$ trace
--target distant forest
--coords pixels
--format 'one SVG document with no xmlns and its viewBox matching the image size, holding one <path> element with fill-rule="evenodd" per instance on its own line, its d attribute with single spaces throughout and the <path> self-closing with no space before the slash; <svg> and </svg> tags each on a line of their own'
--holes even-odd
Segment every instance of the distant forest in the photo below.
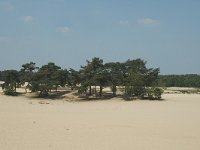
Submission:
<svg viewBox="0 0 200 150">
<path fill-rule="evenodd" d="M 199 89 L 200 85 L 200 75 L 194 74 L 187 74 L 185 75 L 159 75 L 159 86 L 164 87 L 198 87 Z"/>
</svg>

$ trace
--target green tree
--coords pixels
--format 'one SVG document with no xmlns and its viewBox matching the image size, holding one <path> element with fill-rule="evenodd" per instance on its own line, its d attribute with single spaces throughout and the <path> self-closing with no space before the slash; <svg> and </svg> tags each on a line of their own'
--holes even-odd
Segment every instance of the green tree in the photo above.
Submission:
<svg viewBox="0 0 200 150">
<path fill-rule="evenodd" d="M 22 65 L 22 69 L 20 71 L 20 79 L 22 84 L 25 84 L 23 83 L 27 82 L 27 84 L 25 88 L 25 92 L 27 93 L 27 88 L 31 87 L 30 86 L 30 83 L 32 79 L 35 72 L 34 71 L 39 68 L 37 67 L 36 66 L 34 62 L 29 62 L 31 63 L 27 63 Z"/>
<path fill-rule="evenodd" d="M 100 71 L 103 67 L 103 60 L 99 58 L 95 57 L 94 57 L 91 62 L 87 60 L 87 64 L 86 66 L 82 66 L 80 71 L 81 77 L 81 87 L 79 88 L 83 89 L 80 91 L 87 91 L 87 87 L 89 87 L 89 95 L 92 95 L 92 86 L 95 86 L 96 87 L 100 82 L 99 83 L 100 79 L 100 75 L 97 76 L 98 73 L 99 75 L 101 71 Z M 102 87 L 103 86 L 99 87 L 102 88 Z M 101 91 L 103 90 L 101 89 L 100 89 Z M 95 91 L 96 93 L 96 88 Z M 98 78 L 98 82 L 97 80 Z"/>
<path fill-rule="evenodd" d="M 137 96 L 142 97 L 144 95 L 145 83 L 145 79 L 144 77 L 147 69 L 146 66 L 146 62 L 140 59 L 135 59 L 137 60 L 127 60 L 124 64 L 126 69 L 125 78 L 125 90 L 124 97 L 127 99 Z"/>
<path fill-rule="evenodd" d="M 160 70 L 159 68 L 154 68 L 156 69 L 151 68 L 149 69 L 147 69 L 145 75 L 145 86 L 148 86 L 146 87 L 150 86 L 154 86 L 158 84 L 158 81 L 159 77 L 158 77 Z"/>
<path fill-rule="evenodd" d="M 108 83 L 111 88 L 112 92 L 113 92 L 113 96 L 116 96 L 117 88 L 117 86 L 122 85 L 123 85 L 124 76 L 123 73 L 124 75 L 123 71 L 123 67 L 121 63 L 117 62 L 116 63 L 114 62 L 109 62 L 111 63 L 106 63 L 104 66 L 107 71 L 107 74 L 110 74 L 108 75 L 106 75 L 108 79 Z"/>
<path fill-rule="evenodd" d="M 150 91 L 146 89 L 149 87 L 154 87 L 157 83 L 159 71 L 159 68 L 154 69 L 152 68 L 148 69 L 146 66 L 146 62 L 140 59 L 135 59 L 137 60 L 129 60 L 125 62 L 125 68 L 127 69 L 125 75 L 125 92 L 124 96 L 126 99 L 130 99 L 134 97 L 140 97 L 142 98 L 146 96 L 151 96 L 151 94 L 148 94 L 148 91 Z"/>
<path fill-rule="evenodd" d="M 70 85 L 72 91 L 73 90 L 74 90 L 80 82 L 81 78 L 80 80 L 80 73 L 77 71 L 71 68 L 70 68 L 68 73 L 67 76 L 67 83 L 69 87 Z"/>
<path fill-rule="evenodd" d="M 96 70 L 93 78 L 93 82 L 95 86 L 99 86 L 100 90 L 99 89 L 99 94 L 100 98 L 102 96 L 103 88 L 104 87 L 109 85 L 110 76 L 108 71 L 103 67 L 101 67 Z M 96 93 L 96 90 L 95 91 Z"/>
<path fill-rule="evenodd" d="M 19 78 L 19 72 L 15 70 L 7 70 L 3 72 L 3 76 L 5 83 L 4 83 L 2 88 L 3 88 L 5 94 L 8 95 L 16 95 L 16 91 L 17 85 L 20 81 Z"/>
<path fill-rule="evenodd" d="M 53 63 L 48 63 L 48 64 L 41 67 L 34 75 L 30 83 L 31 85 L 31 90 L 34 91 L 40 91 L 40 96 L 43 97 L 48 96 L 48 93 L 51 92 L 52 89 L 57 89 L 57 87 L 61 84 L 60 79 L 61 71 L 61 67 L 57 66 Z"/>
</svg>

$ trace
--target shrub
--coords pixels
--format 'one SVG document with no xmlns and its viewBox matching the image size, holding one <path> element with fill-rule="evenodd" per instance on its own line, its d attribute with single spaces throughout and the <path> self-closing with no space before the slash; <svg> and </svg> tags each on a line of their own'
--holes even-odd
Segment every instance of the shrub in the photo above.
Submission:
<svg viewBox="0 0 200 150">
<path fill-rule="evenodd" d="M 155 89 L 154 87 L 148 88 L 140 87 L 126 86 L 124 92 L 123 98 L 126 100 L 131 100 L 135 97 L 138 97 L 144 99 L 157 100 L 161 99 L 161 96 L 164 91 L 162 90 L 164 89 L 158 88 L 156 87 Z"/>
<path fill-rule="evenodd" d="M 130 100 L 134 98 L 135 97 L 140 97 L 141 98 L 142 96 L 143 98 L 146 92 L 145 88 L 141 86 L 125 86 L 125 88 L 123 98 L 126 100 Z"/>
<path fill-rule="evenodd" d="M 4 93 L 5 95 L 16 96 L 18 94 L 14 91 L 16 90 L 14 90 L 8 86 L 4 88 Z"/>
<path fill-rule="evenodd" d="M 154 99 L 159 99 L 157 100 L 161 99 L 161 96 L 164 91 L 163 89 L 159 88 L 155 88 L 154 87 L 153 92 Z"/>
<path fill-rule="evenodd" d="M 125 86 L 124 91 L 123 98 L 126 100 L 132 100 L 133 98 L 133 90 L 132 86 Z"/>
</svg>

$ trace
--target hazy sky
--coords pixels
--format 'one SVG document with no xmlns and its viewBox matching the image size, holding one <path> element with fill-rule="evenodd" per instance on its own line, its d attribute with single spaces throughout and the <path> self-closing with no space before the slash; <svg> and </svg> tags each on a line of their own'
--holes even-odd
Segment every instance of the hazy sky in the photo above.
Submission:
<svg viewBox="0 0 200 150">
<path fill-rule="evenodd" d="M 72 67 L 78 69 L 80 65 L 84 65 L 86 60 L 96 56 L 102 58 L 104 62 L 117 61 L 124 61 L 128 59 L 132 59 L 141 58 L 147 61 L 148 67 L 160 67 L 162 74 L 175 74 L 196 73 L 200 74 L 200 0 L 0 0 L 0 70 L 9 69 L 20 69 L 21 65 L 28 62 L 33 61 L 39 66 L 43 65 L 49 62 L 54 62 L 58 65 L 64 68 Z"/>
</svg>

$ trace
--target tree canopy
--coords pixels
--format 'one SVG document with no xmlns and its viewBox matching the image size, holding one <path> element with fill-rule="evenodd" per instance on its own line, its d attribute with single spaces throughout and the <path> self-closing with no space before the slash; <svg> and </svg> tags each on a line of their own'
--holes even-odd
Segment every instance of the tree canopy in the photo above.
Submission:
<svg viewBox="0 0 200 150">
<path fill-rule="evenodd" d="M 1 72 L 0 76 L 5 82 L 5 87 L 15 90 L 17 84 L 24 84 L 25 82 L 29 83 L 25 86 L 33 92 L 39 92 L 40 96 L 44 97 L 48 95 L 52 90 L 57 90 L 58 87 L 63 87 L 67 86 L 71 88 L 71 90 L 78 90 L 78 93 L 87 96 L 103 97 L 103 89 L 106 87 L 110 87 L 112 92 L 112 96 L 117 96 L 118 87 L 122 87 L 123 94 L 125 99 L 130 99 L 136 97 L 144 98 L 150 96 L 151 94 L 151 98 L 160 98 L 160 96 L 155 97 L 157 96 L 151 91 L 155 91 L 155 86 L 157 85 L 158 81 L 159 68 L 146 68 L 146 61 L 142 60 L 143 59 L 128 60 L 124 62 L 110 62 L 104 63 L 103 60 L 97 57 L 95 57 L 90 60 L 86 60 L 86 65 L 81 66 L 80 70 L 75 70 L 71 68 L 69 70 L 63 69 L 59 66 L 52 62 L 42 66 L 41 68 L 37 67 L 34 62 L 23 64 L 21 70 L 19 71 L 14 70 L 10 71 L 5 71 Z"/>
</svg>

